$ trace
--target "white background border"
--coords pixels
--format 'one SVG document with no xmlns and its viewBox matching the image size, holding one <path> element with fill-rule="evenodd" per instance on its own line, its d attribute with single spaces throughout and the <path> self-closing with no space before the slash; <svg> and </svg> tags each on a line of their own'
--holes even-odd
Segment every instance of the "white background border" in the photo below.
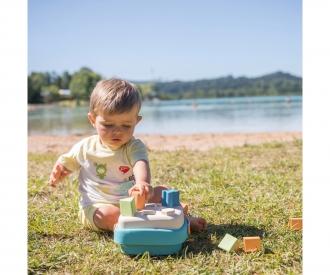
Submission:
<svg viewBox="0 0 330 275">
<path fill-rule="evenodd" d="M 329 26 L 330 1 L 324 0 L 305 0 L 303 3 L 303 142 L 304 146 L 303 157 L 303 180 L 304 184 L 303 193 L 303 216 L 304 220 L 303 243 L 303 260 L 304 274 L 325 274 L 329 272 L 330 238 L 329 230 L 330 210 L 330 139 L 330 54 Z"/>
<path fill-rule="evenodd" d="M 321 274 L 328 271 L 330 240 L 329 227 L 330 197 L 330 86 L 330 51 L 329 28 L 330 0 L 304 0 L 303 5 L 303 122 L 304 150 L 303 154 L 304 204 L 304 256 L 303 260 L 304 274 Z M 0 8 L 0 34 L 1 38 L 0 49 L 1 63 L 0 67 L 1 87 L 1 175 L 1 237 L 0 241 L 1 253 L 1 271 L 10 271 L 10 274 L 26 274 L 27 268 L 27 122 L 27 1 L 17 0 L 1 1 Z"/>
<path fill-rule="evenodd" d="M 0 259 L 0 269 L 2 274 L 27 274 L 27 1 L 17 0 L 0 2 L 0 55 L 1 101 L 1 113 L 0 117 L 1 133 L 0 154 L 1 164 L 0 196 L 1 208 Z"/>
</svg>

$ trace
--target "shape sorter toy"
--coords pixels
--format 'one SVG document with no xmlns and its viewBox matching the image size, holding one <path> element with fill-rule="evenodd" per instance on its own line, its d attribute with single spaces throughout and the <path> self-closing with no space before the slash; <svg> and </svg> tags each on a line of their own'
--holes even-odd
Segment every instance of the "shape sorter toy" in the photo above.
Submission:
<svg viewBox="0 0 330 275">
<path fill-rule="evenodd" d="M 135 203 L 130 212 L 123 208 L 124 214 L 123 216 L 122 210 L 122 200 L 120 201 L 121 213 L 114 229 L 114 242 L 119 244 L 122 252 L 131 255 L 143 254 L 145 252 L 149 252 L 150 255 L 168 255 L 178 252 L 181 248 L 183 243 L 188 237 L 189 223 L 187 219 L 184 215 L 183 209 L 179 201 L 179 191 L 175 190 L 164 190 L 168 192 L 162 192 L 162 204 L 154 203 L 147 203 L 144 208 L 140 210 L 135 210 Z M 127 216 L 126 213 L 134 213 L 131 215 Z M 126 203 L 127 199 L 123 199 Z M 125 207 L 125 202 L 123 205 Z"/>
</svg>

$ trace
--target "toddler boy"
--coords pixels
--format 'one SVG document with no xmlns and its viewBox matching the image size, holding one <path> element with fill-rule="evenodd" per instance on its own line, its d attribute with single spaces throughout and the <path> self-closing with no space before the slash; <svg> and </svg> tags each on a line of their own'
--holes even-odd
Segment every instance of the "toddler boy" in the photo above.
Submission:
<svg viewBox="0 0 330 275">
<path fill-rule="evenodd" d="M 60 156 L 56 163 L 50 175 L 49 184 L 54 187 L 66 176 L 75 170 L 79 170 L 79 181 L 80 203 L 79 217 L 85 227 L 95 230 L 112 230 L 120 215 L 119 200 L 126 197 L 136 190 L 147 197 L 149 202 L 161 202 L 161 191 L 168 188 L 164 186 L 158 186 L 153 188 L 150 184 L 151 178 L 147 150 L 142 141 L 134 138 L 133 134 L 136 125 L 142 118 L 139 114 L 141 106 L 141 99 L 138 89 L 132 84 L 122 79 L 112 79 L 99 81 L 93 91 L 90 98 L 90 106 L 88 114 L 88 118 L 91 124 L 96 130 L 97 134 L 83 139 L 72 147 L 70 151 Z M 206 228 L 206 222 L 203 218 L 189 217 L 191 229 L 193 231 L 200 231 Z"/>
</svg>

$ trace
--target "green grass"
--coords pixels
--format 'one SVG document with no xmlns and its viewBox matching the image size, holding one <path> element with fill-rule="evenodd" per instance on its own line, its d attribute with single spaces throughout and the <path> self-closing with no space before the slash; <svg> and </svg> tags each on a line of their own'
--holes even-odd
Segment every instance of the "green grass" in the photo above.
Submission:
<svg viewBox="0 0 330 275">
<path fill-rule="evenodd" d="M 50 170 L 57 156 L 53 154 L 29 154 L 28 211 L 28 265 L 30 273 L 121 274 L 129 273 L 136 274 L 290 274 L 302 274 L 302 232 L 288 230 L 287 223 L 289 217 L 302 216 L 302 148 L 301 140 L 289 143 L 272 143 L 261 145 L 230 148 L 219 148 L 206 152 L 198 152 L 183 150 L 172 152 L 150 152 L 150 157 L 153 185 L 168 184 L 180 190 L 181 201 L 188 202 L 192 214 L 202 216 L 208 220 L 207 232 L 191 235 L 178 254 L 165 257 L 152 257 L 147 254 L 137 257 L 130 257 L 121 253 L 118 247 L 113 241 L 113 233 L 98 233 L 83 229 L 78 219 L 78 195 L 76 174 L 65 180 L 55 191 L 51 191 L 46 184 Z M 262 251 L 254 253 L 235 252 L 231 253 L 224 252 L 217 247 L 225 232 L 237 237 L 258 235 L 262 238 L 263 246 Z"/>
</svg>

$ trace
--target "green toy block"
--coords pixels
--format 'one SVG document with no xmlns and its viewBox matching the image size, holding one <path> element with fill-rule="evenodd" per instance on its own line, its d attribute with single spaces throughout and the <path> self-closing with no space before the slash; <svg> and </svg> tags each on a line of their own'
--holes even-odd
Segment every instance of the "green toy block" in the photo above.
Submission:
<svg viewBox="0 0 330 275">
<path fill-rule="evenodd" d="M 240 243 L 238 239 L 234 237 L 229 234 L 226 234 L 219 244 L 218 247 L 228 252 L 234 251 L 238 249 Z"/>
<path fill-rule="evenodd" d="M 128 198 L 120 199 L 120 214 L 124 216 L 134 216 L 136 209 L 134 197 L 130 197 Z"/>
</svg>

